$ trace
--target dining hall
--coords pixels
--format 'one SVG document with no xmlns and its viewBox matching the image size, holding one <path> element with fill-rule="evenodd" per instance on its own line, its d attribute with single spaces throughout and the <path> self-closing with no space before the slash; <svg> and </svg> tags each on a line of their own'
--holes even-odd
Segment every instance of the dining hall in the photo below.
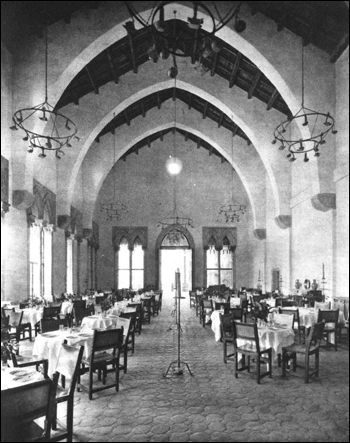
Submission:
<svg viewBox="0 0 350 443">
<path fill-rule="evenodd" d="M 349 442 L 349 3 L 341 1 L 211 1 L 85 1 L 73 2 L 1 1 L 1 442 L 67 441 L 80 442 L 234 442 L 238 441 L 309 442 Z"/>
</svg>

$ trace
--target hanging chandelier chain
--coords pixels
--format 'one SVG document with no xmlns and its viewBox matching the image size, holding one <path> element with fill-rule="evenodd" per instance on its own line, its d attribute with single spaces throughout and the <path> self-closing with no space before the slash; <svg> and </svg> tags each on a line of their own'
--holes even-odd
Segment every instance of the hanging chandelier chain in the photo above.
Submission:
<svg viewBox="0 0 350 443">
<path fill-rule="evenodd" d="M 48 26 L 46 26 L 45 35 L 45 102 L 48 102 Z"/>
<path fill-rule="evenodd" d="M 302 40 L 302 108 L 304 108 L 304 45 Z"/>
</svg>

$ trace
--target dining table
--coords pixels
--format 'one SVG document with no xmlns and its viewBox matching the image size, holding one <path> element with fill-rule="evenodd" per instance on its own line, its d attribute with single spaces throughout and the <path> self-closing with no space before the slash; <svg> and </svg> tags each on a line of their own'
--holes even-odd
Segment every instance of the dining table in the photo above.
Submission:
<svg viewBox="0 0 350 443">
<path fill-rule="evenodd" d="M 43 311 L 44 311 L 43 307 L 39 307 L 41 308 L 26 308 L 17 310 L 20 312 L 23 312 L 22 323 L 22 324 L 29 323 L 30 323 L 32 328 L 39 322 L 40 322 L 43 317 Z"/>
<path fill-rule="evenodd" d="M 290 345 L 294 343 L 295 337 L 293 329 L 280 325 L 275 325 L 275 326 L 264 324 L 260 324 L 262 325 L 258 325 L 258 332 L 260 347 L 265 348 L 272 347 L 272 356 L 273 360 L 276 360 L 278 355 L 282 352 L 282 348 Z M 211 327 L 214 333 L 215 339 L 217 342 L 221 339 L 220 316 L 221 310 L 215 310 L 211 315 L 212 322 Z M 244 340 L 239 340 L 238 346 L 244 345 Z"/>
<path fill-rule="evenodd" d="M 55 373 L 57 365 L 60 348 L 64 340 L 67 340 L 67 344 L 73 346 L 84 346 L 83 358 L 89 358 L 92 349 L 93 335 L 94 331 L 91 329 L 87 329 L 80 331 L 67 328 L 63 329 L 48 332 L 37 335 L 35 339 L 32 354 L 39 359 L 48 359 L 48 374 L 50 378 Z"/>
<path fill-rule="evenodd" d="M 317 322 L 318 314 L 319 310 L 315 308 L 311 308 L 299 307 L 300 308 L 292 307 L 283 307 L 283 310 L 293 310 L 298 309 L 299 311 L 300 326 L 304 326 L 306 329 L 311 328 L 312 324 Z M 339 312 L 338 324 L 344 324 L 345 322 L 344 312 L 340 311 Z"/>
<path fill-rule="evenodd" d="M 104 316 L 100 314 L 99 315 L 95 315 L 84 317 L 81 324 L 81 330 L 85 330 L 87 329 L 91 330 L 98 329 L 106 329 L 112 327 L 117 327 L 118 317 L 119 319 L 118 315 L 108 315 Z"/>
<path fill-rule="evenodd" d="M 40 372 L 36 371 L 35 367 L 22 368 L 6 367 L 2 367 L 1 372 L 1 391 L 3 391 L 17 387 L 22 385 L 31 383 L 43 380 L 43 376 Z"/>
</svg>

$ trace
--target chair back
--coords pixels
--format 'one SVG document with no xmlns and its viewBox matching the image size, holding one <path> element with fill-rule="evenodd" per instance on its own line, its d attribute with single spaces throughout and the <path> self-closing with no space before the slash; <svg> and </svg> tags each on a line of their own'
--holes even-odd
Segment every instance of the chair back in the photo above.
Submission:
<svg viewBox="0 0 350 443">
<path fill-rule="evenodd" d="M 243 320 L 243 308 L 241 307 L 238 307 L 234 308 L 230 308 L 229 311 L 232 315 L 234 320 L 238 320 L 242 322 Z"/>
<path fill-rule="evenodd" d="M 119 317 L 120 318 L 126 319 L 130 319 L 130 331 L 133 331 L 135 327 L 136 317 L 136 311 L 134 312 L 129 312 L 121 313 Z M 119 319 L 118 321 L 118 328 L 119 326 Z"/>
<path fill-rule="evenodd" d="M 221 334 L 223 338 L 227 337 L 228 336 L 233 338 L 233 317 L 232 313 L 227 313 L 229 314 L 219 314 L 220 316 L 220 322 Z"/>
<path fill-rule="evenodd" d="M 63 303 L 59 302 L 56 302 L 56 301 L 54 302 L 48 302 L 48 307 L 57 308 L 61 308 L 61 304 Z"/>
<path fill-rule="evenodd" d="M 215 310 L 221 310 L 223 308 L 225 313 L 228 313 L 230 308 L 230 303 L 228 302 L 219 302 L 215 301 Z"/>
<path fill-rule="evenodd" d="M 294 300 L 286 299 L 288 300 L 284 299 L 281 299 L 281 306 L 284 307 L 291 307 L 296 306 L 296 302 Z"/>
<path fill-rule="evenodd" d="M 78 307 L 74 308 L 74 315 L 76 324 L 80 324 L 84 317 L 86 317 L 90 316 L 94 314 L 94 308 L 95 307 L 91 306 L 87 308 L 82 307 Z"/>
<path fill-rule="evenodd" d="M 123 328 L 124 343 L 128 343 L 127 342 L 129 338 L 130 331 L 131 319 L 120 316 L 118 319 L 117 323 L 117 327 L 119 328 Z"/>
<path fill-rule="evenodd" d="M 57 306 L 51 307 L 44 307 L 43 315 L 43 319 L 59 319 L 60 317 L 61 305 Z"/>
<path fill-rule="evenodd" d="M 295 308 L 297 309 L 281 309 L 279 310 L 280 314 L 294 316 L 294 319 L 293 328 L 296 329 L 300 327 L 300 322 L 299 309 Z"/>
<path fill-rule="evenodd" d="M 325 322 L 325 329 L 336 328 L 338 323 L 339 314 L 339 310 L 321 310 L 321 308 L 318 312 L 317 324 L 323 321 Z"/>
<path fill-rule="evenodd" d="M 9 323 L 10 317 L 9 315 L 6 317 L 2 317 L 1 320 L 1 329 L 8 329 L 9 327 Z"/>
<path fill-rule="evenodd" d="M 74 310 L 76 308 L 86 308 L 86 300 L 74 300 L 73 303 Z"/>
<path fill-rule="evenodd" d="M 23 316 L 23 311 L 19 312 L 11 311 L 9 315 L 9 323 L 11 327 L 18 327 L 21 325 Z"/>
<path fill-rule="evenodd" d="M 295 317 L 294 316 L 294 312 L 290 313 L 292 314 L 281 314 L 275 313 L 274 315 L 274 319 L 275 325 L 284 326 L 285 326 L 290 329 L 293 329 Z"/>
<path fill-rule="evenodd" d="M 315 309 L 328 310 L 330 309 L 330 302 L 321 302 L 315 301 L 314 307 Z"/>
<path fill-rule="evenodd" d="M 15 308 L 4 308 L 4 306 L 1 310 L 2 314 L 2 317 L 6 317 L 10 315 L 11 312 L 15 312 Z"/>
<path fill-rule="evenodd" d="M 62 324 L 65 325 L 65 320 L 63 319 L 45 319 L 43 318 L 40 322 L 40 328 L 42 333 L 58 330 L 60 325 Z"/>
<path fill-rule="evenodd" d="M 44 380 L 19 386 L 11 389 L 5 390 L 1 392 L 1 441 L 29 441 L 25 439 L 25 430 L 24 425 L 33 421 L 41 417 L 46 417 L 45 430 L 42 441 L 49 441 L 51 427 L 54 411 L 54 400 L 56 392 L 56 384 L 49 378 Z M 21 440 L 9 439 L 3 439 L 14 435 Z"/>
<path fill-rule="evenodd" d="M 202 305 L 203 309 L 213 309 L 213 307 L 212 300 L 202 299 Z"/>
<path fill-rule="evenodd" d="M 320 322 L 314 323 L 311 328 L 305 344 L 307 350 L 309 350 L 312 344 L 315 348 L 321 347 L 320 346 L 322 340 L 325 324 L 325 320 Z"/>
<path fill-rule="evenodd" d="M 123 343 L 123 328 L 116 328 L 114 329 L 98 331 L 100 330 L 94 330 L 92 356 L 96 352 L 112 349 L 114 350 L 121 347 Z"/>
<path fill-rule="evenodd" d="M 58 381 L 60 375 L 65 377 L 70 380 L 69 395 L 73 395 L 77 380 L 80 366 L 84 350 L 84 346 L 79 346 L 78 348 L 70 346 L 64 342 L 60 348 L 56 370 L 56 376 Z"/>
<path fill-rule="evenodd" d="M 239 348 L 238 343 L 237 345 L 237 340 L 241 339 L 249 342 L 253 352 L 255 349 L 259 354 L 260 350 L 258 332 L 256 323 L 242 323 L 233 321 L 233 328 L 234 344 L 235 348 Z"/>
</svg>

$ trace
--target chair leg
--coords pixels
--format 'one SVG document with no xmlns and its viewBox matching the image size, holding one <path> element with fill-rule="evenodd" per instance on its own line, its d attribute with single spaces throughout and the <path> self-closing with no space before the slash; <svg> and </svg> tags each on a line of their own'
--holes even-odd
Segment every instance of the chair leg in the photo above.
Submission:
<svg viewBox="0 0 350 443">
<path fill-rule="evenodd" d="M 307 353 L 305 356 L 305 383 L 308 383 L 309 381 L 309 356 Z"/>
<path fill-rule="evenodd" d="M 315 377 L 318 377 L 319 375 L 319 349 L 317 349 L 315 353 Z"/>
<path fill-rule="evenodd" d="M 92 400 L 92 394 L 93 378 L 93 371 L 91 366 L 90 365 L 89 372 L 89 400 Z"/>
<path fill-rule="evenodd" d="M 73 406 L 68 400 L 67 411 L 67 434 L 68 432 L 67 438 L 67 442 L 72 442 L 73 440 Z"/>
<path fill-rule="evenodd" d="M 259 356 L 258 355 L 257 362 L 257 383 L 260 384 L 261 376 L 260 378 L 261 370 L 261 365 Z M 249 373 L 249 370 L 248 371 Z"/>
</svg>

